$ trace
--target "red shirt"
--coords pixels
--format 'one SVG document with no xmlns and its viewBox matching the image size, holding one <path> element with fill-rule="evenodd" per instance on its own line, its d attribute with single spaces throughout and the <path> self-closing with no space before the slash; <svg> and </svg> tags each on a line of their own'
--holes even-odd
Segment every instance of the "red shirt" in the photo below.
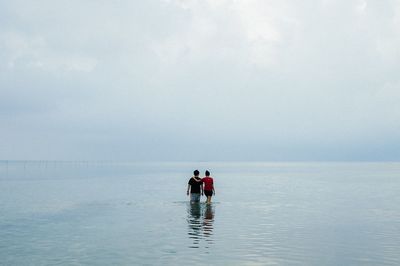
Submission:
<svg viewBox="0 0 400 266">
<path fill-rule="evenodd" d="M 202 177 L 202 181 L 204 184 L 204 190 L 212 191 L 213 189 L 213 178 L 211 177 L 204 177 L 203 179 Z"/>
</svg>

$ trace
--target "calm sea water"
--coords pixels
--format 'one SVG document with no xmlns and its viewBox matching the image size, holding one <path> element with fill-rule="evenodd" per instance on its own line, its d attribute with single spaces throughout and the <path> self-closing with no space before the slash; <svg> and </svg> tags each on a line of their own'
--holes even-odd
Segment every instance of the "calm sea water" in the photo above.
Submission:
<svg viewBox="0 0 400 266">
<path fill-rule="evenodd" d="M 138 163 L 108 162 L 0 161 L 0 265 L 7 265 L 366 265 L 400 265 L 400 163 Z M 190 204 L 186 195 L 186 184 L 194 169 L 204 170 L 209 169 L 215 179 L 216 195 L 212 204 Z"/>
</svg>

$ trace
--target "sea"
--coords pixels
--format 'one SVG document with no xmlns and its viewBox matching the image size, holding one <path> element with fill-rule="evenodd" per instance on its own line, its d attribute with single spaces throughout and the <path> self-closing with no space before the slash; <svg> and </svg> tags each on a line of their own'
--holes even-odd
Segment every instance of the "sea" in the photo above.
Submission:
<svg viewBox="0 0 400 266">
<path fill-rule="evenodd" d="M 359 265 L 400 265 L 400 163 L 396 162 L 144 162 L 88 161 L 10 161 L 2 160 L 0 164 L 0 265 Z M 191 204 L 186 194 L 187 182 L 196 168 L 203 174 L 208 169 L 214 179 L 216 193 L 211 204 L 205 204 L 203 196 L 201 202 Z"/>
</svg>

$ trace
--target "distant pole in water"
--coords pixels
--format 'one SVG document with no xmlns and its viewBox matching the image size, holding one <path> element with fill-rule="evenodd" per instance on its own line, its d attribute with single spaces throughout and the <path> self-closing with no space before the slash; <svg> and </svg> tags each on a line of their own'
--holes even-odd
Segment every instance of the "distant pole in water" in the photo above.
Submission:
<svg viewBox="0 0 400 266">
<path fill-rule="evenodd" d="M 6 176 L 8 179 L 8 160 L 6 160 Z"/>
</svg>

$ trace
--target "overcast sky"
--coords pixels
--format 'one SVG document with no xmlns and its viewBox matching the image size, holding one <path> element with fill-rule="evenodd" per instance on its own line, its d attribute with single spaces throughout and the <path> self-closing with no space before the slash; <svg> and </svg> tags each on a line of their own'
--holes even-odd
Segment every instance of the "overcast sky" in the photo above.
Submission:
<svg viewBox="0 0 400 266">
<path fill-rule="evenodd" d="M 243 161 L 366 160 L 400 160 L 400 0 L 307 0 L 303 1 L 267 0 L 147 0 L 127 1 L 61 0 L 14 1 L 0 0 L 0 159 L 50 159 L 208 161 Z"/>
</svg>

